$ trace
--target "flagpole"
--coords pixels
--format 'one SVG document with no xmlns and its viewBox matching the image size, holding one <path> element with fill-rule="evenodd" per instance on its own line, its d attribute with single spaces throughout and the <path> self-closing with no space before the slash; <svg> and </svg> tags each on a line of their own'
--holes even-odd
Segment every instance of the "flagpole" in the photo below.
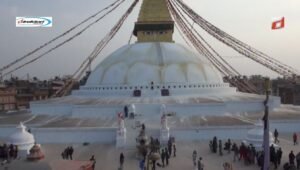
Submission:
<svg viewBox="0 0 300 170">
<path fill-rule="evenodd" d="M 268 77 L 267 79 L 266 77 L 265 82 L 266 98 L 264 102 L 265 111 L 263 119 L 264 123 L 264 140 L 263 144 L 264 148 L 264 159 L 263 170 L 269 170 L 270 166 L 270 156 L 269 139 L 269 108 L 268 104 L 270 91 L 270 81 Z"/>
</svg>

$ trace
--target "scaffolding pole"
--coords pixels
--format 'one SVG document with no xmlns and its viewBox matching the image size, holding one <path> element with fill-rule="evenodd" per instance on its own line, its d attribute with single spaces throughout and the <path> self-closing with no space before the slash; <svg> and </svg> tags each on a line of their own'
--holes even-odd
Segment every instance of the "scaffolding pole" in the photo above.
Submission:
<svg viewBox="0 0 300 170">
<path fill-rule="evenodd" d="M 266 77 L 265 82 L 266 98 L 264 102 L 265 112 L 263 119 L 264 123 L 264 145 L 263 143 L 264 149 L 264 159 L 263 170 L 269 170 L 270 168 L 270 154 L 269 137 L 269 108 L 268 104 L 270 91 L 270 79 Z"/>
</svg>

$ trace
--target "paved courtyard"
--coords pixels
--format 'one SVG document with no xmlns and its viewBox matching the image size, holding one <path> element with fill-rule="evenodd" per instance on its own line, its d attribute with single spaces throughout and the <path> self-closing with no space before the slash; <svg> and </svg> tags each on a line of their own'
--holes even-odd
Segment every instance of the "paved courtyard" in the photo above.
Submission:
<svg viewBox="0 0 300 170">
<path fill-rule="evenodd" d="M 241 162 L 233 162 L 233 154 L 227 154 L 225 151 L 223 156 L 221 156 L 214 154 L 209 151 L 208 141 L 201 141 L 188 142 L 180 143 L 176 143 L 177 147 L 177 157 L 172 157 L 170 160 L 170 166 L 163 168 L 158 168 L 156 169 L 175 170 L 193 170 L 192 159 L 192 153 L 194 149 L 197 150 L 198 156 L 201 156 L 206 170 L 222 170 L 222 164 L 225 162 L 232 162 L 235 170 L 258 170 L 257 165 L 246 166 Z M 75 151 L 73 157 L 74 160 L 86 161 L 92 156 L 90 155 L 95 155 L 96 161 L 96 170 L 118 170 L 119 155 L 122 151 L 125 155 L 125 159 L 124 170 L 138 170 L 138 162 L 135 156 L 135 149 L 116 149 L 114 145 L 92 144 L 87 146 L 79 145 L 73 145 Z M 46 159 L 40 162 L 30 163 L 23 160 L 15 160 L 10 163 L 3 166 L 0 166 L 0 170 L 8 169 L 9 170 L 47 170 L 56 163 L 62 160 L 60 155 L 64 148 L 68 146 L 67 144 L 46 144 L 48 145 L 43 145 L 43 149 L 46 156 Z M 280 145 L 283 150 L 283 155 L 282 162 L 287 162 L 289 153 L 292 149 L 297 154 L 300 150 L 300 145 L 292 146 L 291 137 L 292 134 L 280 134 L 281 138 L 280 141 Z M 61 167 L 61 170 L 68 170 L 63 167 Z M 240 144 L 240 141 L 233 141 L 236 142 Z M 282 169 L 282 165 L 281 167 L 278 169 Z"/>
</svg>

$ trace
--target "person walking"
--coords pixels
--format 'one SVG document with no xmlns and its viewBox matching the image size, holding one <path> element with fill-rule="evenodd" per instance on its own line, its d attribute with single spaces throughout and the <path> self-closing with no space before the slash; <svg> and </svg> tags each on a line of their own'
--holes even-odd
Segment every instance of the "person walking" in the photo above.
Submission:
<svg viewBox="0 0 300 170">
<path fill-rule="evenodd" d="M 162 167 L 166 166 L 165 165 L 165 161 L 166 155 L 164 149 L 162 149 L 161 154 Z"/>
<path fill-rule="evenodd" d="M 295 156 L 292 150 L 289 155 L 289 163 L 292 165 L 296 164 L 294 163 L 295 159 Z"/>
<path fill-rule="evenodd" d="M 223 155 L 222 150 L 222 140 L 219 140 L 219 155 L 222 156 Z"/>
<path fill-rule="evenodd" d="M 204 166 L 202 162 L 200 161 L 202 161 L 202 157 L 199 157 L 198 161 L 198 165 L 196 166 L 198 166 L 198 170 L 204 170 Z"/>
<path fill-rule="evenodd" d="M 244 142 L 242 142 L 239 148 L 239 153 L 240 155 L 239 160 L 245 159 L 246 157 L 246 151 L 247 153 L 246 149 L 247 150 L 245 145 Z"/>
<path fill-rule="evenodd" d="M 299 170 L 300 168 L 300 152 L 298 152 L 296 156 L 296 160 L 297 170 Z"/>
<path fill-rule="evenodd" d="M 298 144 L 298 137 L 296 131 L 293 135 L 293 139 L 294 145 Z"/>
<path fill-rule="evenodd" d="M 279 148 L 276 153 L 277 157 L 278 165 L 280 165 L 281 164 L 282 152 L 281 148 Z"/>
<path fill-rule="evenodd" d="M 125 158 L 124 159 L 124 155 L 121 151 L 120 157 L 120 161 L 119 159 L 120 163 L 120 168 L 123 169 L 124 160 Z"/>
<path fill-rule="evenodd" d="M 156 160 L 153 160 L 152 163 L 152 170 L 156 170 Z"/>
<path fill-rule="evenodd" d="M 229 138 L 227 142 L 228 150 L 229 155 L 231 152 L 231 148 L 232 144 L 230 139 Z"/>
<path fill-rule="evenodd" d="M 19 146 L 15 145 L 14 152 L 14 156 L 15 156 L 14 158 L 15 160 L 18 156 L 18 147 Z"/>
<path fill-rule="evenodd" d="M 65 148 L 64 152 L 65 158 L 66 159 L 68 160 L 69 158 L 69 148 L 67 148 L 69 147 Z"/>
<path fill-rule="evenodd" d="M 65 150 L 66 159 L 68 159 L 69 161 L 70 155 L 69 148 L 68 146 Z"/>
<path fill-rule="evenodd" d="M 275 141 L 274 139 L 275 144 L 278 143 L 279 143 L 279 142 L 278 138 L 279 134 L 276 128 L 274 131 L 274 133 Z"/>
<path fill-rule="evenodd" d="M 212 145 L 213 147 L 213 153 L 217 153 L 217 144 L 218 146 L 217 142 L 217 138 L 218 137 L 214 136 Z"/>
<path fill-rule="evenodd" d="M 172 142 L 170 138 L 168 141 L 168 148 L 169 154 L 171 157 L 172 153 Z"/>
<path fill-rule="evenodd" d="M 124 106 L 124 110 L 125 118 L 129 117 L 128 116 L 128 106 L 126 105 Z"/>
<path fill-rule="evenodd" d="M 278 168 L 278 158 L 276 152 L 274 152 L 273 160 L 274 162 L 273 161 L 274 167 L 275 170 Z"/>
<path fill-rule="evenodd" d="M 270 146 L 270 160 L 274 165 L 275 163 L 275 162 L 274 158 L 276 153 L 275 152 L 275 148 L 273 144 Z"/>
<path fill-rule="evenodd" d="M 197 154 L 196 150 L 194 150 L 192 155 L 193 163 L 194 167 L 196 167 L 196 162 Z"/>
<path fill-rule="evenodd" d="M 73 156 L 74 150 L 72 146 L 70 146 L 69 149 L 69 155 L 71 161 L 73 158 Z"/>
<path fill-rule="evenodd" d="M 176 146 L 174 142 L 173 145 L 173 156 L 176 157 Z"/>
<path fill-rule="evenodd" d="M 239 150 L 237 145 L 235 144 L 237 143 L 233 143 L 232 149 L 234 153 L 233 161 L 235 162 L 238 158 Z"/>
<path fill-rule="evenodd" d="M 167 167 L 169 164 L 169 160 L 170 156 L 168 151 L 166 147 L 165 149 L 165 153 L 166 165 Z"/>
<path fill-rule="evenodd" d="M 66 159 L 65 151 L 64 151 L 61 153 L 62 159 Z"/>
</svg>

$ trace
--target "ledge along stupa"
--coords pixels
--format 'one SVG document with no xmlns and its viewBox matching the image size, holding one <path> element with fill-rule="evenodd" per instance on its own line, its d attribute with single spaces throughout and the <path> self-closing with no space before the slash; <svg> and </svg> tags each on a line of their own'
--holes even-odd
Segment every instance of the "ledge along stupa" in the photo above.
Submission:
<svg viewBox="0 0 300 170">
<path fill-rule="evenodd" d="M 122 111 L 125 105 L 134 111 L 143 122 L 152 122 L 146 127 L 161 129 L 165 133 L 163 128 L 168 129 L 167 125 L 161 125 L 162 113 L 171 113 L 179 117 L 216 115 L 223 115 L 226 113 L 241 113 L 262 112 L 264 108 L 263 102 L 266 96 L 253 94 L 237 92 L 236 87 L 231 87 L 228 83 L 224 83 L 221 75 L 215 67 L 203 56 L 182 45 L 176 43 L 173 39 L 174 23 L 171 17 L 165 0 L 144 0 L 133 32 L 137 39 L 136 43 L 124 46 L 118 49 L 108 56 L 99 64 L 95 68 L 91 73 L 85 85 L 81 86 L 79 90 L 73 90 L 71 95 L 59 98 L 50 99 L 43 101 L 31 102 L 30 107 L 33 114 L 65 115 L 78 118 L 99 117 L 116 117 L 116 113 Z M 272 109 L 280 105 L 280 98 L 271 96 L 269 102 L 269 108 Z"/>
</svg>

